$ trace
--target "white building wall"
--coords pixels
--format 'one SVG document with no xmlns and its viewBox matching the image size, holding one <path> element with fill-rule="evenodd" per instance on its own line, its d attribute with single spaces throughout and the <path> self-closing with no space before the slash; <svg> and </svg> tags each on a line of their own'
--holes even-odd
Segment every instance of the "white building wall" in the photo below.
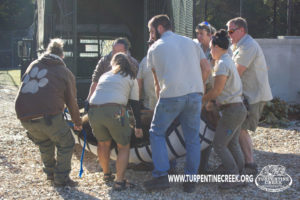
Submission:
<svg viewBox="0 0 300 200">
<path fill-rule="evenodd" d="M 300 103 L 300 39 L 255 39 L 260 45 L 263 51 L 266 58 L 267 64 L 269 68 L 269 80 L 272 91 L 274 97 L 279 97 L 284 100 L 290 103 Z"/>
</svg>

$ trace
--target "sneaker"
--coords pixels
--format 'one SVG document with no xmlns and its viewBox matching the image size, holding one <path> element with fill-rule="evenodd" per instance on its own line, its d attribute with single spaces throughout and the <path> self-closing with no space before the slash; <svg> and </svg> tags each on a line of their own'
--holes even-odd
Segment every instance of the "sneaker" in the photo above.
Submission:
<svg viewBox="0 0 300 200">
<path fill-rule="evenodd" d="M 258 167 L 256 163 L 246 163 L 245 166 L 244 170 L 245 174 L 252 175 L 257 175 L 258 171 Z"/>
<path fill-rule="evenodd" d="M 227 173 L 223 165 L 222 164 L 220 165 L 215 169 L 209 172 L 212 174 L 218 175 L 219 174 L 227 174 Z"/>
<path fill-rule="evenodd" d="M 53 181 L 54 179 L 54 175 L 52 174 L 47 174 L 47 180 Z"/>
<path fill-rule="evenodd" d="M 196 183 L 192 182 L 184 182 L 183 185 L 183 191 L 187 193 L 193 193 L 195 191 L 196 187 Z"/>
<path fill-rule="evenodd" d="M 139 164 L 129 164 L 127 168 L 130 169 L 134 170 L 135 171 L 152 171 L 154 169 L 154 165 L 151 163 L 143 163 L 143 162 Z"/>
<path fill-rule="evenodd" d="M 204 174 L 205 175 L 210 174 L 214 174 L 215 173 L 213 169 L 211 168 L 213 167 L 209 167 L 205 168 L 201 168 L 201 170 L 199 167 L 198 172 L 198 174 Z"/>
<path fill-rule="evenodd" d="M 231 189 L 239 187 L 243 187 L 247 185 L 247 183 L 245 182 L 223 182 L 225 183 L 221 183 L 219 186 L 219 189 Z"/>
<path fill-rule="evenodd" d="M 177 174 L 177 170 L 175 166 L 174 168 L 170 168 L 168 171 L 169 176 L 170 175 L 174 175 Z"/>
<path fill-rule="evenodd" d="M 167 174 L 166 176 L 162 176 L 155 178 L 152 179 L 144 182 L 143 185 L 145 189 L 145 190 L 149 191 L 156 190 L 164 190 L 170 187 L 170 183 L 169 182 Z"/>
<path fill-rule="evenodd" d="M 74 181 L 68 177 L 65 181 L 60 183 L 59 182 L 55 182 L 54 180 L 54 186 L 57 187 L 66 187 L 64 186 L 74 187 L 78 186 L 78 182 Z"/>
</svg>

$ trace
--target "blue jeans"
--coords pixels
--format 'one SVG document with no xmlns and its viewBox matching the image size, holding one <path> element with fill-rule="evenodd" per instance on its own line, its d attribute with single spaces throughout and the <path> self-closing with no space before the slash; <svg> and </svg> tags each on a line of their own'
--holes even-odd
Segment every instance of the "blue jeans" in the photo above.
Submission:
<svg viewBox="0 0 300 200">
<path fill-rule="evenodd" d="M 156 177 L 164 176 L 168 174 L 167 172 L 170 168 L 166 143 L 165 136 L 166 131 L 173 121 L 178 115 L 180 121 L 184 136 L 186 148 L 187 153 L 186 154 L 185 174 L 197 174 L 198 169 L 200 161 L 200 148 L 201 150 L 199 133 L 200 129 L 200 121 L 201 103 L 202 95 L 199 93 L 193 93 L 178 97 L 166 98 L 160 98 L 154 112 L 153 121 L 152 119 L 151 127 L 149 131 L 150 135 L 150 140 L 152 152 L 152 158 L 154 165 L 154 169 L 152 173 L 153 176 Z"/>
</svg>

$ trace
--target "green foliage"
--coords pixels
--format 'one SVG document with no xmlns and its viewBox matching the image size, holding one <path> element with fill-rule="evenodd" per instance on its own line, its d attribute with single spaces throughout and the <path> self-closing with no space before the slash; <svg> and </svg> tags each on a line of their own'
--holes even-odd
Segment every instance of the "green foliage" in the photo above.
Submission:
<svg viewBox="0 0 300 200">
<path fill-rule="evenodd" d="M 256 38 L 258 37 L 262 37 L 264 38 L 272 35 L 272 23 L 271 25 L 272 20 L 273 12 L 272 14 L 272 9 L 261 0 L 252 0 L 250 1 L 244 1 L 243 12 L 243 17 L 244 17 L 251 20 L 248 20 L 248 27 L 250 35 L 251 35 Z"/>
<path fill-rule="evenodd" d="M 273 126 L 274 127 L 285 127 L 289 125 L 289 118 L 293 116 L 299 116 L 300 114 L 300 105 L 290 105 L 284 101 L 277 97 L 275 97 L 272 101 L 268 102 L 267 103 L 264 108 L 262 116 L 260 120 L 261 122 L 269 124 Z"/>
<path fill-rule="evenodd" d="M 23 29 L 31 25 L 32 21 L 33 21 L 34 9 L 34 0 L 0 0 L 0 18 L 1 30 Z"/>
<path fill-rule="evenodd" d="M 20 84 L 21 77 L 19 76 L 21 75 L 20 70 L 0 70 L 0 84 L 3 85 L 16 86 L 17 88 Z"/>
<path fill-rule="evenodd" d="M 248 24 L 249 30 L 249 34 L 256 38 L 265 38 L 276 37 L 279 35 L 286 35 L 287 29 L 287 0 L 196 0 L 195 18 L 197 23 L 205 20 L 212 24 L 217 29 L 226 28 L 226 24 L 228 20 L 236 17 L 240 16 L 240 2 L 242 2 L 242 17 L 246 18 Z M 293 0 L 294 6 L 292 20 L 292 34 L 295 35 L 300 34 L 300 14 L 299 10 L 300 6 L 300 0 Z"/>
</svg>

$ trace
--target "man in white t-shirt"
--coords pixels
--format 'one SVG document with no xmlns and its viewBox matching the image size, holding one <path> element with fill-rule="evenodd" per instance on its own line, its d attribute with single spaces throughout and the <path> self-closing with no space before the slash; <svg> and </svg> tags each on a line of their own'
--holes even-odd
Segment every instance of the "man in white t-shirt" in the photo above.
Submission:
<svg viewBox="0 0 300 200">
<path fill-rule="evenodd" d="M 155 108 L 158 98 L 155 92 L 154 79 L 153 77 L 151 68 L 147 67 L 147 56 L 145 56 L 140 63 L 138 72 L 137 77 L 137 79 L 139 87 L 139 100 L 143 99 L 142 103 L 143 103 L 142 107 L 146 109 L 142 110 L 141 109 L 142 115 L 141 114 L 142 119 L 142 124 L 146 125 L 147 129 L 150 124 L 153 117 L 153 112 Z M 175 159 L 170 161 L 170 168 L 169 173 L 176 173 L 176 165 L 177 163 Z M 149 40 L 151 41 L 148 41 L 149 48 L 156 41 L 152 40 Z"/>
<path fill-rule="evenodd" d="M 147 56 L 145 56 L 142 60 L 139 65 L 139 69 L 138 71 L 137 78 L 139 86 L 139 91 L 140 99 L 143 99 L 143 107 L 144 107 L 149 110 L 154 110 L 156 104 L 158 99 L 155 93 L 154 81 L 151 68 L 148 68 L 147 65 Z M 154 43 L 153 39 L 148 42 L 149 47 Z"/>
<path fill-rule="evenodd" d="M 152 70 L 154 76 L 156 93 L 159 97 L 158 102 L 155 108 L 150 130 L 150 139 L 154 169 L 152 173 L 154 178 L 143 183 L 146 190 L 162 190 L 170 187 L 168 179 L 168 171 L 170 167 L 169 163 L 167 147 L 165 137 L 165 133 L 167 129 L 177 116 L 182 126 L 187 151 L 186 158 L 186 163 L 184 171 L 186 175 L 196 175 L 197 173 L 200 161 L 200 140 L 199 136 L 200 126 L 201 99 L 204 92 L 203 80 L 205 82 L 210 72 L 210 67 L 200 46 L 195 43 L 192 39 L 182 36 L 176 34 L 171 31 L 171 23 L 167 15 L 156 15 L 148 23 L 150 34 L 150 39 L 157 40 L 149 49 L 147 57 L 147 64 Z M 186 182 L 183 186 L 185 192 L 193 192 L 195 189 L 195 183 L 191 182 Z"/>
<path fill-rule="evenodd" d="M 245 157 L 245 170 L 249 169 L 253 174 L 257 173 L 257 166 L 254 162 L 253 155 L 253 147 L 251 138 L 248 132 L 248 130 L 255 132 L 261 115 L 266 102 L 272 100 L 272 94 L 268 79 L 268 71 L 265 58 L 262 50 L 258 43 L 248 34 L 248 29 L 246 20 L 240 17 L 229 20 L 227 24 L 229 36 L 230 36 L 233 46 L 233 58 L 242 81 L 243 87 L 243 96 L 249 105 L 247 118 L 242 125 L 240 137 L 240 144 Z"/>
</svg>

